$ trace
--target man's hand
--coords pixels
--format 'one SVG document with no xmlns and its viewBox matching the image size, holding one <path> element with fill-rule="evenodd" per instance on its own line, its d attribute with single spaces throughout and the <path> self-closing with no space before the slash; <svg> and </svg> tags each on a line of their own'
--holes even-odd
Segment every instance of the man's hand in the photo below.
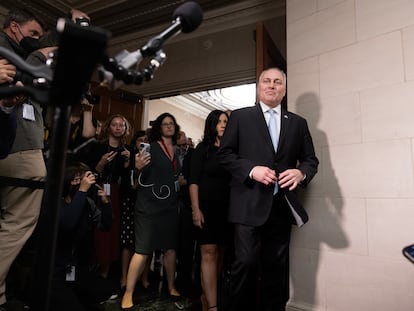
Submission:
<svg viewBox="0 0 414 311">
<path fill-rule="evenodd" d="M 266 185 L 269 185 L 274 184 L 277 182 L 277 178 L 275 170 L 270 169 L 269 167 L 263 166 L 255 166 L 252 171 L 252 178 L 257 181 Z"/>
<path fill-rule="evenodd" d="M 13 82 L 14 78 L 16 74 L 16 67 L 10 63 L 5 59 L 0 59 L 0 84 Z"/>
<path fill-rule="evenodd" d="M 303 174 L 300 170 L 296 169 L 288 169 L 279 174 L 279 181 L 278 183 L 281 188 L 285 188 L 289 187 L 290 191 L 294 190 L 298 185 L 304 178 Z"/>
<path fill-rule="evenodd" d="M 5 107 L 11 107 L 22 104 L 26 99 L 26 96 L 22 95 L 18 96 L 0 99 L 0 106 Z M 23 86 L 23 85 L 19 80 L 17 83 L 16 81 L 16 86 Z"/>
</svg>

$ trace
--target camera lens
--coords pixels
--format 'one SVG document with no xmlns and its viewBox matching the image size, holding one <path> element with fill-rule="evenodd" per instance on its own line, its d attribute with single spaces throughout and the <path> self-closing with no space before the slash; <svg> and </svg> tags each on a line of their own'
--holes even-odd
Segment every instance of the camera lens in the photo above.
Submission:
<svg viewBox="0 0 414 311">
<path fill-rule="evenodd" d="M 81 25 L 79 26 L 85 27 L 90 26 L 90 22 L 89 19 L 88 19 L 84 17 L 77 17 L 79 18 L 75 18 L 76 24 Z"/>
</svg>

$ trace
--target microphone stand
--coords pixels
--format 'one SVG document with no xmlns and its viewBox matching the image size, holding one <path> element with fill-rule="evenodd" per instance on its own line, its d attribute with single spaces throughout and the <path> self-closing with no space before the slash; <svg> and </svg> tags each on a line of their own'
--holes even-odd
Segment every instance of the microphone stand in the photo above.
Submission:
<svg viewBox="0 0 414 311">
<path fill-rule="evenodd" d="M 37 228 L 38 237 L 41 244 L 37 256 L 35 266 L 35 273 L 33 281 L 33 311 L 48 311 L 50 307 L 51 284 L 55 265 L 55 255 L 59 221 L 59 214 L 62 203 L 62 190 L 67 147 L 70 124 L 71 105 L 79 104 L 81 96 L 89 82 L 96 65 L 102 59 L 108 38 L 108 33 L 98 28 L 83 27 L 60 20 L 57 27 L 61 32 L 57 61 L 50 92 L 50 104 L 54 106 L 54 118 L 50 156 L 47 167 L 48 171 L 42 206 Z"/>
</svg>

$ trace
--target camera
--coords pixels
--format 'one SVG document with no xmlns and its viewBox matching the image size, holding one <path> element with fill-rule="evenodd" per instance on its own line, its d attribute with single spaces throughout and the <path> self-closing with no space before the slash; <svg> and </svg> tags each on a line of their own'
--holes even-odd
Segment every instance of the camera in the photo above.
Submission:
<svg viewBox="0 0 414 311">
<path fill-rule="evenodd" d="M 76 19 L 75 17 L 75 22 L 78 26 L 79 25 L 83 27 L 87 27 L 90 26 L 90 20 L 88 18 L 84 17 L 78 17 Z"/>
</svg>

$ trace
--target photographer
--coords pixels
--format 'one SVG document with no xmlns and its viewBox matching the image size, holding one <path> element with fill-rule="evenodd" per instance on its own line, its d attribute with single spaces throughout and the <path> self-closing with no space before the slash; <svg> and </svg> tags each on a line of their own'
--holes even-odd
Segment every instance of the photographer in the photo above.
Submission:
<svg viewBox="0 0 414 311">
<path fill-rule="evenodd" d="M 90 257 L 94 248 L 93 235 L 95 229 L 105 231 L 110 230 L 112 223 L 112 210 L 110 202 L 102 186 L 96 183 L 95 176 L 84 163 L 73 163 L 66 168 L 63 189 L 62 205 L 59 222 L 59 233 L 57 243 L 55 269 L 52 284 L 51 310 L 88 310 L 93 305 L 108 299 L 114 291 L 115 285 L 99 277 L 89 266 Z"/>
<path fill-rule="evenodd" d="M 68 146 L 68 160 L 74 160 L 76 161 L 81 160 L 81 155 L 84 149 L 88 147 L 90 143 L 94 142 L 96 141 L 97 125 L 97 120 L 93 116 L 94 98 L 89 91 L 84 95 L 81 101 L 80 105 L 73 106 L 72 111 L 70 118 L 70 130 Z"/>
<path fill-rule="evenodd" d="M 27 185 L 11 184 L 9 179 L 28 181 L 32 186 L 45 178 L 46 172 L 42 151 L 43 145 L 43 121 L 31 105 L 19 104 L 19 98 L 15 97 L 9 101 L 2 99 L 2 118 L 6 118 L 11 124 L 5 131 L 13 136 L 13 131 L 16 127 L 16 135 L 13 141 L 13 137 L 9 137 L 9 143 L 13 142 L 10 152 L 4 159 L 0 160 L 0 247 L 0 306 L 6 309 L 6 290 L 5 281 L 10 268 L 14 260 L 32 233 L 37 223 L 43 194 L 43 190 L 38 188 L 32 188 Z M 30 12 L 23 10 L 10 11 L 4 21 L 3 29 L 0 33 L 0 46 L 9 50 L 24 59 L 29 53 L 38 48 L 38 40 L 43 34 L 44 30 L 43 23 Z M 29 129 L 26 133 L 24 124 L 39 131 Z M 15 108 L 6 107 L 14 104 Z M 14 113 L 16 124 L 13 124 Z M 7 112 L 13 115 L 5 116 Z M 10 79 L 7 79 L 6 83 L 10 83 Z"/>
<path fill-rule="evenodd" d="M 16 120 L 16 115 L 14 107 L 17 101 L 13 98 L 14 99 L 0 99 L 0 159 L 4 158 L 8 155 L 14 141 L 16 133 L 16 129 L 17 125 Z M 10 64 L 6 59 L 0 59 L 0 85 L 4 83 L 8 83 L 12 82 L 16 73 L 16 69 L 14 65 Z"/>
</svg>

